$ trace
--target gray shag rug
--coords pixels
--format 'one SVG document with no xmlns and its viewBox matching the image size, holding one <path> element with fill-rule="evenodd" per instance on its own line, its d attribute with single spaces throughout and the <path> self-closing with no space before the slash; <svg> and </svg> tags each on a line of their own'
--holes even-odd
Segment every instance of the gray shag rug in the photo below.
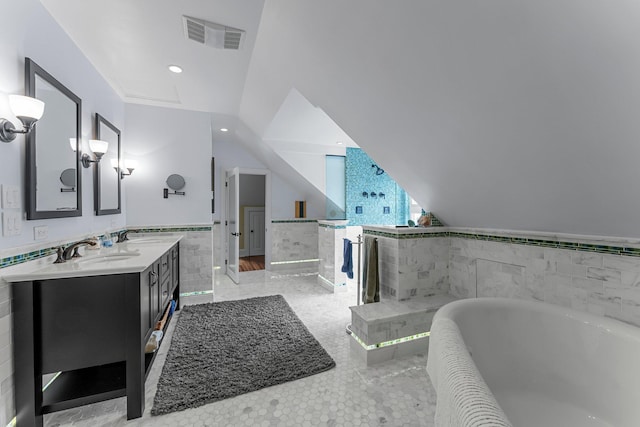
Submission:
<svg viewBox="0 0 640 427">
<path fill-rule="evenodd" d="M 307 329 L 281 295 L 186 306 L 182 308 L 173 336 L 168 354 L 160 376 L 151 415 L 159 415 L 194 407 L 316 374 L 334 368 L 335 362 Z"/>
</svg>

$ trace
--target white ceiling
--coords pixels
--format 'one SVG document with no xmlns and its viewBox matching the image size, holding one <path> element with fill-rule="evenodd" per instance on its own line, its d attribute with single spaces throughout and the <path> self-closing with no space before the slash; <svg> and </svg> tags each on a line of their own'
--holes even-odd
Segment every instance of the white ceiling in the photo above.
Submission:
<svg viewBox="0 0 640 427">
<path fill-rule="evenodd" d="M 42 3 L 97 69 L 126 102 L 137 103 L 237 115 L 246 76 L 265 0 L 134 0 L 41 0 Z M 183 29 L 182 14 L 245 30 L 246 38 L 242 49 L 237 51 L 216 49 L 186 39 Z M 180 65 L 185 71 L 175 75 L 166 68 L 171 64 Z"/>
</svg>

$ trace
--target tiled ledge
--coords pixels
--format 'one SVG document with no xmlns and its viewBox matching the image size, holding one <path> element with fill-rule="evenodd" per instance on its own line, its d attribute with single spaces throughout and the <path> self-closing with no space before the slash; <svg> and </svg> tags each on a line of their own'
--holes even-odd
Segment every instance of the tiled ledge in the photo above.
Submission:
<svg viewBox="0 0 640 427">
<path fill-rule="evenodd" d="M 424 228 L 363 226 L 363 234 L 368 235 L 398 239 L 416 239 L 441 237 L 460 238 L 472 240 L 489 241 L 504 243 L 543 247 L 627 256 L 640 257 L 640 239 L 586 235 L 579 235 L 559 233 L 529 232 L 510 230 L 503 230 L 447 227 L 430 227 Z"/>
</svg>

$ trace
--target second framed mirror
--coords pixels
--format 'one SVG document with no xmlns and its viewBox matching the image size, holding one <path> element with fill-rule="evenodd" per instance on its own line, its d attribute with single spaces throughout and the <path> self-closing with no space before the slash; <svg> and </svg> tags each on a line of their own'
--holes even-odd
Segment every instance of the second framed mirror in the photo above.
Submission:
<svg viewBox="0 0 640 427">
<path fill-rule="evenodd" d="M 104 215 L 117 214 L 121 213 L 121 192 L 120 167 L 121 134 L 120 130 L 98 113 L 95 113 L 95 133 L 96 139 L 109 143 L 109 148 L 100 161 L 94 169 L 94 206 L 96 215 Z"/>
</svg>

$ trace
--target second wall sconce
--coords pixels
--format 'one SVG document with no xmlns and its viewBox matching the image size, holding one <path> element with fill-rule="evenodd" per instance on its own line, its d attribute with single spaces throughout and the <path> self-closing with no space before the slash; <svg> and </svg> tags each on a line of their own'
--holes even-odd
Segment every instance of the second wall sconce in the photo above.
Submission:
<svg viewBox="0 0 640 427">
<path fill-rule="evenodd" d="M 35 98 L 19 95 L 9 95 L 9 104 L 13 113 L 22 124 L 23 128 L 20 130 L 16 129 L 12 122 L 4 118 L 0 118 L 0 141 L 7 142 L 11 142 L 16 138 L 16 134 L 27 134 L 35 125 L 38 120 L 42 117 L 44 110 L 45 103 Z"/>
<path fill-rule="evenodd" d="M 103 155 L 107 152 L 108 148 L 108 142 L 99 140 L 90 140 L 89 143 L 90 150 L 95 154 L 95 160 L 92 160 L 90 155 L 86 153 L 82 154 L 81 161 L 84 168 L 89 168 L 92 163 L 99 163 Z"/>
<path fill-rule="evenodd" d="M 137 167 L 137 162 L 134 160 L 124 160 L 120 162 L 120 168 L 118 168 L 118 159 L 111 159 L 111 165 L 117 173 L 120 169 L 120 179 L 124 179 L 125 176 L 130 176 Z M 125 168 L 126 170 L 128 172 L 125 172 Z"/>
</svg>

